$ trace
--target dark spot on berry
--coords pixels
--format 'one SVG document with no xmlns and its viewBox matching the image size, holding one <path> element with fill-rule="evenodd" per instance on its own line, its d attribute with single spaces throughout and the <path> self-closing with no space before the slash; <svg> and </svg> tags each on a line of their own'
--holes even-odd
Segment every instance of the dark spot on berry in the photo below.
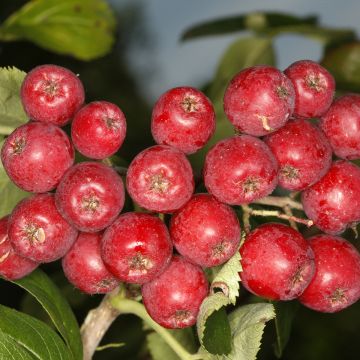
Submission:
<svg viewBox="0 0 360 360">
<path fill-rule="evenodd" d="M 44 243 L 46 237 L 44 229 L 34 224 L 28 224 L 24 229 L 25 234 L 31 245 L 35 245 Z"/>
<path fill-rule="evenodd" d="M 84 208 L 89 211 L 94 212 L 96 211 L 100 204 L 100 203 L 96 196 L 92 195 L 88 197 L 82 199 L 82 203 L 83 207 Z"/>
<path fill-rule="evenodd" d="M 299 170 L 296 168 L 290 165 L 286 165 L 282 167 L 280 171 L 280 176 L 281 176 L 289 180 L 297 180 L 299 177 Z"/>
<path fill-rule="evenodd" d="M 182 107 L 186 113 L 187 112 L 190 113 L 190 112 L 194 112 L 198 110 L 197 103 L 198 105 L 196 98 L 193 96 L 186 96 L 181 103 Z"/>
<path fill-rule="evenodd" d="M 12 145 L 13 154 L 18 155 L 22 153 L 25 147 L 26 143 L 25 139 L 21 137 L 22 138 L 15 139 L 14 143 Z"/>
<path fill-rule="evenodd" d="M 246 194 L 252 193 L 256 193 L 259 189 L 260 184 L 258 179 L 253 177 L 249 177 L 243 182 L 242 186 L 243 192 Z"/>
</svg>

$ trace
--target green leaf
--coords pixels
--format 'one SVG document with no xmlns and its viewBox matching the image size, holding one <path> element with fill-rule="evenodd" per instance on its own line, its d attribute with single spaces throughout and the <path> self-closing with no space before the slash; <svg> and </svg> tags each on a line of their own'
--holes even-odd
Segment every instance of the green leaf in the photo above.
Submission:
<svg viewBox="0 0 360 360">
<path fill-rule="evenodd" d="M 289 26 L 274 28 L 265 33 L 269 36 L 275 36 L 281 34 L 288 33 L 292 33 L 308 37 L 321 42 L 325 45 L 335 44 L 349 41 L 355 39 L 356 35 L 354 31 L 350 29 L 341 29 L 324 27 L 312 25 L 304 25 L 300 24 L 300 25 Z"/>
<path fill-rule="evenodd" d="M 186 40 L 205 36 L 227 34 L 235 32 L 247 30 L 264 31 L 273 28 L 299 25 L 300 24 L 316 24 L 318 19 L 314 16 L 306 17 L 297 17 L 290 14 L 253 12 L 253 13 L 246 14 L 209 21 L 193 26 L 185 31 L 182 36 L 182 40 Z"/>
<path fill-rule="evenodd" d="M 0 205 L 0 218 L 9 214 L 13 209 L 18 202 L 30 194 L 26 192 L 17 187 L 10 179 L 7 175 L 5 169 L 0 161 L 0 196 L 1 200 Z M 2 148 L 3 142 L 0 145 L 0 149 Z"/>
<path fill-rule="evenodd" d="M 17 127 L 28 121 L 27 115 L 24 112 L 20 97 L 20 88 L 26 73 L 14 67 L 7 68 L 0 68 L 0 134 L 8 135 Z"/>
<path fill-rule="evenodd" d="M 261 340 L 266 322 L 274 318 L 275 314 L 273 305 L 265 303 L 259 303 L 255 304 L 251 304 L 243 306 L 230 313 L 229 318 L 233 339 L 233 351 L 223 360 L 255 360 L 261 345 Z"/>
<path fill-rule="evenodd" d="M 24 5 L 22 8 L 13 14 L 5 21 L 0 29 L 0 39 L 10 41 L 24 39 L 31 41 L 40 46 L 56 53 L 70 55 L 82 60 L 91 60 L 104 55 L 110 51 L 114 42 L 115 18 L 113 13 L 105 0 L 32 0 Z"/>
<path fill-rule="evenodd" d="M 0 305 L 0 331 L 8 336 L 20 345 L 34 356 L 34 358 L 41 360 L 72 360 L 73 358 L 71 353 L 57 333 L 53 331 L 50 327 L 38 320 L 28 315 Z"/>
<path fill-rule="evenodd" d="M 275 308 L 276 318 L 275 316 L 276 338 L 276 342 L 274 345 L 274 350 L 275 354 L 278 358 L 282 358 L 283 351 L 287 344 L 289 339 L 292 325 L 294 318 L 299 307 L 299 303 L 296 301 L 287 301 L 285 302 L 277 302 L 273 304 Z"/>
<path fill-rule="evenodd" d="M 260 64 L 264 64 L 275 65 L 275 56 L 271 39 L 266 37 L 254 37 L 242 38 L 234 42 L 227 50 L 220 61 L 215 77 L 208 94 L 214 105 L 217 119 L 217 127 L 214 135 L 204 148 L 203 148 L 195 154 L 190 156 L 190 160 L 195 168 L 201 168 L 206 154 L 213 145 L 220 140 L 233 135 L 234 134 L 233 127 L 230 122 L 226 117 L 223 110 L 223 98 L 225 90 L 230 80 L 241 70 L 248 67 Z"/>
<path fill-rule="evenodd" d="M 225 311 L 218 311 L 222 308 L 230 304 L 230 300 L 222 292 L 218 292 L 205 298 L 201 305 L 197 321 L 197 331 L 200 343 L 207 351 L 213 354 L 228 354 L 231 350 L 231 337 L 230 326 Z M 220 337 L 215 341 L 212 337 L 213 334 L 216 334 Z M 213 340 L 214 346 L 207 347 Z M 219 313 L 213 316 L 213 314 L 217 312 Z"/>
<path fill-rule="evenodd" d="M 236 251 L 232 258 L 227 261 L 224 265 L 218 268 L 218 271 L 213 280 L 211 286 L 211 290 L 213 293 L 220 289 L 226 297 L 227 296 L 232 304 L 235 305 L 236 299 L 239 295 L 240 282 L 240 278 L 239 274 L 242 270 L 241 262 L 241 257 L 239 251 Z"/>
<path fill-rule="evenodd" d="M 0 359 L 3 360 L 35 360 L 36 358 L 28 351 L 17 342 L 11 338 L 11 337 L 4 333 L 0 331 Z"/>
<path fill-rule="evenodd" d="M 203 337 L 203 345 L 206 350 L 212 354 L 228 354 L 232 351 L 231 332 L 229 322 L 225 308 L 223 306 L 218 310 L 213 312 L 207 319 Z"/>
<path fill-rule="evenodd" d="M 79 327 L 75 317 L 69 305 L 59 290 L 44 272 L 39 269 L 37 269 L 30 275 L 22 279 L 13 282 L 26 290 L 36 298 L 48 314 L 52 320 L 57 329 L 64 339 L 67 345 L 71 351 L 75 360 L 82 360 L 82 344 Z"/>
<path fill-rule="evenodd" d="M 223 265 L 213 269 L 214 278 L 211 284 L 211 291 L 212 295 L 208 296 L 203 302 L 201 306 L 197 321 L 197 327 L 198 335 L 201 345 L 209 352 L 213 354 L 228 354 L 231 350 L 231 334 L 229 322 L 227 318 L 226 312 L 224 307 L 230 304 L 235 305 L 236 299 L 239 295 L 239 286 L 240 278 L 239 274 L 242 270 L 240 261 L 241 259 L 238 249 L 230 260 Z"/>
<path fill-rule="evenodd" d="M 147 335 L 147 345 L 150 352 L 153 360 L 181 360 L 175 352 L 171 348 L 163 339 L 160 335 L 155 332 L 153 332 Z M 197 347 L 195 340 L 194 335 L 191 328 L 184 328 L 186 329 L 172 330 L 168 330 L 171 334 L 188 352 L 192 353 L 196 352 Z"/>
<path fill-rule="evenodd" d="M 360 42 L 352 42 L 347 44 L 342 45 L 329 49 L 326 53 L 321 63 L 335 78 L 337 87 L 343 90 L 352 91 L 360 91 Z"/>
</svg>

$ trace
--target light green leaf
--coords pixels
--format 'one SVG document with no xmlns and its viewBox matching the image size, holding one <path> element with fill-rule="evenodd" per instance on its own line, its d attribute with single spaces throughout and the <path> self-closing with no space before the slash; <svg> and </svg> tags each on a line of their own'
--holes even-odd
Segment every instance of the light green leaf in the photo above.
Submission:
<svg viewBox="0 0 360 360">
<path fill-rule="evenodd" d="M 181 360 L 175 352 L 171 348 L 163 339 L 160 335 L 155 332 L 153 332 L 147 335 L 147 345 L 150 352 L 153 360 Z M 195 353 L 197 348 L 195 340 L 194 335 L 191 328 L 186 328 L 184 329 L 172 330 L 168 330 L 175 339 L 190 353 Z"/>
<path fill-rule="evenodd" d="M 205 157 L 210 148 L 218 141 L 234 134 L 233 127 L 230 122 L 226 117 L 223 110 L 223 98 L 226 87 L 232 78 L 240 71 L 245 68 L 256 65 L 262 64 L 275 65 L 275 56 L 271 39 L 267 37 L 258 37 L 254 36 L 252 37 L 242 38 L 234 42 L 227 50 L 220 61 L 214 80 L 210 87 L 208 95 L 213 102 L 216 114 L 217 122 L 217 127 L 214 135 L 204 148 L 189 157 L 195 168 L 201 168 Z"/>
<path fill-rule="evenodd" d="M 37 268 L 32 274 L 22 279 L 12 282 L 23 288 L 35 297 L 43 307 L 50 317 L 57 329 L 64 339 L 67 345 L 71 351 L 75 360 L 82 360 L 82 344 L 79 327 L 75 317 L 68 303 L 56 286 L 44 272 Z"/>
<path fill-rule="evenodd" d="M 280 27 L 294 26 L 302 24 L 317 24 L 317 18 L 313 16 L 307 17 L 297 17 L 290 14 L 278 13 L 272 13 L 254 12 L 252 13 L 245 14 L 219 19 L 213 20 L 196 25 L 186 30 L 182 36 L 182 40 L 186 40 L 205 36 L 227 34 L 246 30 L 265 31 L 269 31 L 269 29 Z"/>
<path fill-rule="evenodd" d="M 5 169 L 0 161 L 0 196 L 1 200 L 0 205 L 0 218 L 9 214 L 13 209 L 18 202 L 30 194 L 26 192 L 17 187 L 10 179 L 7 175 Z M 0 149 L 2 148 L 3 142 L 0 145 Z"/>
<path fill-rule="evenodd" d="M 26 73 L 14 67 L 7 68 L 0 68 L 0 134 L 8 135 L 17 127 L 28 121 L 27 115 L 24 112 L 20 97 L 20 88 Z"/>
<path fill-rule="evenodd" d="M 276 337 L 276 342 L 274 345 L 274 350 L 275 354 L 278 358 L 282 358 L 283 351 L 287 344 L 289 339 L 292 325 L 294 318 L 299 307 L 299 302 L 295 301 L 286 301 L 282 302 L 274 302 L 274 304 L 276 315 L 275 319 Z"/>
<path fill-rule="evenodd" d="M 239 251 L 236 251 L 232 258 L 231 258 L 223 265 L 219 268 L 217 273 L 214 278 L 211 285 L 211 291 L 214 292 L 218 289 L 222 291 L 225 296 L 227 296 L 232 304 L 235 305 L 236 299 L 239 295 L 240 282 L 240 278 L 239 274 L 242 270 L 241 262 L 241 257 Z"/>
<path fill-rule="evenodd" d="M 28 315 L 0 305 L 0 331 L 7 335 L 29 352 L 38 360 L 74 360 L 73 356 L 57 333 L 44 323 Z"/>
<path fill-rule="evenodd" d="M 35 357 L 28 351 L 16 341 L 6 334 L 0 331 L 0 359 L 3 360 L 36 360 L 36 357 Z"/>
<path fill-rule="evenodd" d="M 230 300 L 222 292 L 218 292 L 205 298 L 201 306 L 197 320 L 197 331 L 200 344 L 209 352 L 216 354 L 225 354 L 231 352 L 231 335 L 230 326 L 225 311 L 218 311 L 222 308 L 230 304 Z M 218 335 L 215 344 L 215 339 L 211 335 L 215 333 Z M 208 346 L 211 341 L 214 342 L 213 346 Z"/>
<path fill-rule="evenodd" d="M 13 14 L 5 21 L 0 29 L 0 39 L 10 41 L 24 39 L 31 41 L 40 46 L 56 53 L 70 55 L 82 60 L 90 60 L 104 55 L 110 51 L 114 41 L 115 19 L 114 14 L 105 0 L 32 0 L 24 5 L 22 8 Z"/>
<path fill-rule="evenodd" d="M 229 318 L 233 339 L 233 350 L 226 358 L 226 360 L 255 360 L 261 345 L 261 340 L 265 326 L 265 323 L 275 317 L 275 313 L 273 305 L 265 303 L 257 303 L 243 306 L 230 313 Z"/>
</svg>

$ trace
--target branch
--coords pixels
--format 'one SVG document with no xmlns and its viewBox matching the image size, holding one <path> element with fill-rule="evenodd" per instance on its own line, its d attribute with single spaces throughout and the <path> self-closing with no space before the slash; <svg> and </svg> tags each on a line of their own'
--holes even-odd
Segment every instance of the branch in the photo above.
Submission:
<svg viewBox="0 0 360 360">
<path fill-rule="evenodd" d="M 148 325 L 161 336 L 164 340 L 178 356 L 182 360 L 192 360 L 197 359 L 204 358 L 201 354 L 191 354 L 173 337 L 169 331 L 158 324 L 149 316 L 144 306 L 140 303 L 136 301 L 132 300 L 120 296 L 116 296 L 111 299 L 111 304 L 121 313 L 133 314 L 139 317 Z"/>
<path fill-rule="evenodd" d="M 112 306 L 110 302 L 110 298 L 115 294 L 111 293 L 105 295 L 102 301 L 98 307 L 90 311 L 87 315 L 81 328 L 81 333 L 83 345 L 83 360 L 91 360 L 100 342 L 110 326 L 120 313 L 119 311 Z M 116 293 L 118 290 L 116 288 Z"/>
<path fill-rule="evenodd" d="M 284 208 L 286 206 L 291 206 L 289 207 L 295 209 L 299 210 L 303 210 L 303 207 L 301 203 L 294 200 L 290 197 L 285 197 L 269 196 L 258 200 L 252 201 L 252 203 L 272 206 Z"/>
<path fill-rule="evenodd" d="M 295 221 L 295 222 L 303 224 L 309 227 L 311 227 L 314 223 L 312 220 L 299 218 L 294 216 L 284 214 L 277 210 L 260 210 L 250 209 L 250 215 L 267 217 L 269 216 L 273 216 L 290 221 Z"/>
</svg>

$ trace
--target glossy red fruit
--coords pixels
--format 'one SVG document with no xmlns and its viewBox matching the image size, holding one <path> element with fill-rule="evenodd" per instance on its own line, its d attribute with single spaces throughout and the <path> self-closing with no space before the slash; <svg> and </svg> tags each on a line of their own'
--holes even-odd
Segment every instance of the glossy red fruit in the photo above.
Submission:
<svg viewBox="0 0 360 360">
<path fill-rule="evenodd" d="M 101 245 L 102 233 L 80 233 L 77 239 L 71 248 L 63 258 L 62 261 L 62 266 L 66 277 L 75 287 L 88 294 L 101 294 L 110 292 L 117 287 L 118 281 L 106 268 L 101 257 L 100 247 Z"/>
<path fill-rule="evenodd" d="M 318 181 L 329 170 L 332 160 L 332 152 L 330 144 L 320 129 L 306 120 L 302 119 L 295 119 L 287 122 L 287 124 L 276 132 L 267 136 L 264 140 L 276 158 L 279 164 L 279 185 L 288 190 L 302 190 Z"/>
<path fill-rule="evenodd" d="M 178 252 L 190 261 L 203 267 L 212 267 L 222 264 L 228 260 L 236 251 L 240 242 L 241 235 L 241 231 L 239 222 L 235 212 L 231 207 L 216 200 L 213 196 L 206 194 L 197 194 L 178 211 L 173 215 L 170 225 L 170 235 Z"/>
<path fill-rule="evenodd" d="M 327 174 L 319 181 L 302 193 L 302 203 L 306 214 L 309 219 L 313 220 L 316 226 L 323 231 L 333 235 L 342 233 L 346 228 L 354 225 L 360 221 L 360 168 L 349 162 L 341 160 L 333 163 Z"/>
<path fill-rule="evenodd" d="M 291 300 L 297 298 L 304 290 L 308 285 L 312 278 L 315 270 L 314 257 L 313 253 L 308 243 L 299 232 L 285 225 L 278 223 L 268 223 L 260 226 L 249 234 L 241 248 L 240 253 L 242 258 L 241 262 L 243 270 L 240 274 L 242 283 L 247 290 L 258 296 L 273 300 Z"/>
<path fill-rule="evenodd" d="M 178 149 L 165 145 L 156 145 L 144 150 L 135 157 L 128 168 L 127 175 L 127 189 L 132 199 L 142 207 L 151 211 L 169 213 L 181 208 L 190 198 L 194 190 L 194 182 L 192 169 L 190 164 L 185 155 Z"/>
<path fill-rule="evenodd" d="M 145 307 L 152 319 L 165 328 L 183 328 L 191 326 L 195 324 L 201 303 L 208 294 L 208 283 L 205 275 L 202 269 L 198 266 L 191 263 L 179 256 L 174 256 L 168 268 L 159 276 L 152 281 L 143 285 L 142 290 L 142 296 Z"/>
<path fill-rule="evenodd" d="M 332 75 L 323 67 L 314 61 L 306 60 L 300 60 L 290 65 L 284 72 L 294 85 L 295 91 L 295 102 L 294 115 L 307 118 L 318 117 L 324 114 L 330 106 L 334 96 L 335 90 L 335 81 Z"/>
<path fill-rule="evenodd" d="M 123 208 L 125 196 L 123 183 L 120 176 L 111 168 L 104 164 L 97 162 L 83 162 L 77 164 L 68 170 L 63 177 L 57 189 L 55 197 L 57 208 L 64 218 L 79 230 L 85 232 L 97 232 L 104 229 L 112 223 Z"/>
<path fill-rule="evenodd" d="M 225 92 L 224 99 L 224 110 L 227 117 L 236 128 L 242 132 L 255 136 L 262 136 L 272 132 L 283 126 L 293 113 L 295 97 L 294 89 L 290 80 L 280 71 L 274 67 L 265 65 L 260 65 L 244 69 L 232 79 Z"/>
<path fill-rule="evenodd" d="M 158 100 L 153 108 L 151 128 L 152 134 L 155 140 L 159 144 L 170 145 L 188 154 L 194 153 L 205 145 L 209 141 L 215 130 L 215 113 L 211 101 L 200 91 L 194 88 L 185 86 L 171 89 L 164 93 Z"/>
<path fill-rule="evenodd" d="M 37 262 L 44 263 L 55 261 L 65 255 L 76 239 L 78 231 L 62 218 L 56 208 L 53 194 L 45 193 L 47 194 L 37 194 L 23 200 L 16 206 L 10 216 L 8 226 L 8 235 L 12 245 L 18 254 Z"/>
<path fill-rule="evenodd" d="M 335 154 L 341 158 L 351 160 L 360 158 L 360 95 L 356 94 L 349 94 L 339 98 L 333 102 L 328 111 L 321 117 L 320 126 L 329 140 Z"/>
<path fill-rule="evenodd" d="M 84 89 L 82 83 L 74 73 L 67 69 L 59 66 L 47 64 L 36 67 L 27 74 L 23 82 L 21 89 L 21 98 L 25 111 L 32 120 L 50 123 L 60 126 L 63 126 L 69 122 L 77 110 L 80 108 L 84 101 Z"/>
<path fill-rule="evenodd" d="M 67 135 L 61 129 L 54 125 L 36 122 L 30 122 L 15 129 L 5 141 L 1 151 L 1 159 L 7 173 L 10 178 L 16 185 L 24 190 L 31 192 L 46 192 L 55 188 L 65 172 L 74 162 L 74 149 Z"/>
<path fill-rule="evenodd" d="M 311 282 L 299 299 L 302 304 L 314 310 L 330 313 L 339 311 L 351 305 L 360 299 L 360 254 L 351 243 L 340 237 L 328 235 L 318 235 L 308 239 L 315 255 L 316 272 Z"/>
<path fill-rule="evenodd" d="M 102 257 L 107 267 L 116 277 L 125 282 L 141 284 L 148 282 L 152 280 L 163 272 L 169 264 L 172 254 L 172 244 L 166 225 L 158 218 L 149 214 L 130 212 L 119 216 L 117 220 L 109 227 L 105 231 L 102 242 Z"/>
<path fill-rule="evenodd" d="M 31 260 L 23 257 L 17 254 L 14 250 L 11 244 L 7 234 L 8 216 L 1 218 L 0 221 L 0 276 L 1 276 L 8 280 L 15 280 L 24 277 L 30 273 L 36 268 L 38 267 L 38 263 Z"/>
<path fill-rule="evenodd" d="M 109 157 L 119 150 L 125 138 L 126 132 L 126 120 L 124 114 L 115 104 L 105 101 L 97 101 L 88 104 L 76 113 L 72 123 L 71 132 L 72 140 L 76 149 L 85 156 L 92 159 L 103 159 Z"/>
<path fill-rule="evenodd" d="M 204 182 L 208 192 L 215 196 L 219 201 L 234 205 L 248 203 L 268 195 L 273 191 L 277 184 L 278 180 L 278 165 L 274 156 L 267 145 L 261 140 L 251 136 L 245 135 L 241 135 L 222 140 L 212 147 L 206 157 L 204 167 Z"/>
</svg>

